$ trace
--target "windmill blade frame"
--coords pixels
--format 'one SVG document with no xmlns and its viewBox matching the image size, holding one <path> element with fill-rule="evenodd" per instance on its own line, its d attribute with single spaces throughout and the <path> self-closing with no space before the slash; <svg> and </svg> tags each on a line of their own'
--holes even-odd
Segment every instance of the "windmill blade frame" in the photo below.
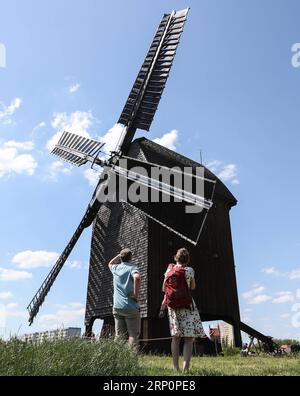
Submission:
<svg viewBox="0 0 300 396">
<path fill-rule="evenodd" d="M 76 166 L 81 166 L 87 163 L 88 161 L 93 162 L 105 144 L 106 143 L 89 138 L 84 137 L 80 135 L 64 131 L 58 142 L 50 153 L 64 160 L 71 163 Z"/>
<path fill-rule="evenodd" d="M 52 151 L 53 154 L 71 163 L 76 166 L 81 166 L 89 162 L 104 167 L 110 167 L 112 172 L 119 176 L 155 190 L 178 199 L 182 199 L 187 202 L 208 209 L 211 207 L 211 193 L 208 199 L 177 187 L 152 178 L 131 170 L 125 167 L 119 166 L 120 162 L 125 160 L 130 162 L 134 166 L 138 165 L 142 166 L 148 170 L 153 167 L 159 170 L 163 170 L 171 174 L 179 174 L 185 178 L 187 176 L 214 185 L 215 181 L 198 175 L 187 175 L 184 171 L 156 164 L 151 162 L 139 160 L 125 155 L 115 158 L 115 161 L 104 161 L 98 158 L 99 152 L 104 145 L 104 143 L 88 138 L 87 138 L 65 131 Z"/>
<path fill-rule="evenodd" d="M 126 126 L 118 148 L 122 153 L 126 153 L 137 128 L 144 130 L 149 131 L 151 125 L 163 92 L 170 72 L 187 16 L 189 8 L 178 11 L 173 11 L 169 14 L 164 14 L 155 35 L 148 52 L 132 88 L 118 121 L 118 123 Z"/>
<path fill-rule="evenodd" d="M 97 194 L 96 193 L 98 190 L 106 187 L 105 180 L 101 178 L 89 205 L 76 230 L 72 236 L 70 240 L 52 268 L 42 284 L 30 302 L 27 307 L 29 314 L 29 324 L 31 325 L 33 321 L 51 288 L 58 275 L 66 262 L 69 256 L 80 237 L 85 228 L 87 228 L 91 225 L 95 218 L 99 210 L 101 205 L 100 201 L 96 199 Z"/>
<path fill-rule="evenodd" d="M 104 161 L 97 157 L 104 143 L 67 132 L 63 133 L 52 153 L 62 159 L 78 166 L 91 162 L 103 166 L 115 167 L 122 154 L 126 154 L 137 128 L 149 130 L 166 84 L 187 15 L 189 8 L 180 11 L 164 14 L 144 62 L 142 66 L 122 112 L 118 122 L 124 126 L 117 149 L 108 160 Z M 39 289 L 27 307 L 29 314 L 29 323 L 32 323 L 50 289 L 62 268 L 84 229 L 90 225 L 95 218 L 102 203 L 97 199 L 99 191 L 98 187 L 105 188 L 104 178 L 101 178 L 96 189 L 86 212 L 75 232 L 63 252 Z M 128 177 L 128 170 L 118 169 L 119 173 L 125 172 L 125 177 Z M 143 180 L 143 183 L 149 183 L 149 180 Z M 130 175 L 135 178 L 140 178 L 136 175 Z"/>
<path fill-rule="evenodd" d="M 151 190 L 153 189 L 161 193 L 186 202 L 203 208 L 208 210 L 212 205 L 212 201 L 182 189 L 152 178 L 130 170 L 116 166 L 114 166 L 111 171 L 118 175 L 150 189 Z M 214 184 L 215 184 L 215 181 L 210 181 Z"/>
</svg>

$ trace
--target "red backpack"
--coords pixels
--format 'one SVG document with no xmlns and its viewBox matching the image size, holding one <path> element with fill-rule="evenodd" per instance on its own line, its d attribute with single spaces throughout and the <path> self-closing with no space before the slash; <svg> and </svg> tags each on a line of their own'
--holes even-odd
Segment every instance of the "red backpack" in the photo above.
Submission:
<svg viewBox="0 0 300 396">
<path fill-rule="evenodd" d="M 192 303 L 192 299 L 191 294 L 186 281 L 185 274 L 185 269 L 182 267 L 177 267 L 173 264 L 169 264 L 168 268 L 169 270 L 167 273 L 165 281 L 165 295 L 166 299 L 165 301 L 167 306 L 174 309 L 181 308 L 190 308 Z"/>
</svg>

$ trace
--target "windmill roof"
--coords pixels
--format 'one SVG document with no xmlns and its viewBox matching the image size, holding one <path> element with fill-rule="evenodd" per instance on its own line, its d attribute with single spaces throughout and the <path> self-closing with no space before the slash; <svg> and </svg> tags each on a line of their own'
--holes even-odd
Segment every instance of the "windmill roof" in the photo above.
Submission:
<svg viewBox="0 0 300 396">
<path fill-rule="evenodd" d="M 234 196 L 220 179 L 212 172 L 206 167 L 195 161 L 176 152 L 158 144 L 144 137 L 140 137 L 142 138 L 135 139 L 132 143 L 130 152 L 137 145 L 140 147 L 147 161 L 170 167 L 177 166 L 184 166 L 191 167 L 204 166 L 204 173 L 205 177 L 217 181 L 216 187 L 215 194 L 226 200 L 231 206 L 237 205 L 237 201 Z"/>
</svg>

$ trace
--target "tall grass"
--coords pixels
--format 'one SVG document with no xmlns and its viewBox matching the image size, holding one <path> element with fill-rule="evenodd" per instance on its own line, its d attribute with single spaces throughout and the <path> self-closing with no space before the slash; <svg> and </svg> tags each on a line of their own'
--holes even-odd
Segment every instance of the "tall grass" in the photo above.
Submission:
<svg viewBox="0 0 300 396">
<path fill-rule="evenodd" d="M 156 375 L 161 376 L 174 375 L 171 356 L 141 355 L 137 356 L 135 352 L 125 344 L 117 343 L 110 341 L 90 342 L 79 339 L 44 342 L 40 344 L 31 344 L 14 339 L 7 342 L 0 342 L 0 376 L 43 376 L 47 375 L 54 376 L 107 376 Z M 214 357 L 192 357 L 190 375 L 204 376 L 259 375 L 300 375 L 300 356 L 280 357 L 273 357 L 262 354 L 258 356 L 241 357 L 238 355 Z M 182 365 L 182 356 L 180 360 Z"/>
<path fill-rule="evenodd" d="M 16 339 L 5 342 L 0 342 L 0 375 L 15 376 L 92 376 L 137 375 L 140 373 L 140 369 L 136 353 L 126 345 L 109 341 L 105 341 L 93 343 L 79 339 L 44 342 L 40 344 L 36 344 L 26 343 Z"/>
<path fill-rule="evenodd" d="M 233 356 L 240 355 L 240 348 L 229 346 L 223 346 L 223 348 L 222 348 L 224 356 Z"/>
</svg>

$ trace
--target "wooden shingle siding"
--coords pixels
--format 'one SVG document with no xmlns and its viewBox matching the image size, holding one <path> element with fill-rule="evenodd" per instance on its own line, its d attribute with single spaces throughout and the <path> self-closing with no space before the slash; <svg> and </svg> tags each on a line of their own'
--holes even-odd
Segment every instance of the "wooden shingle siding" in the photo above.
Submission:
<svg viewBox="0 0 300 396">
<path fill-rule="evenodd" d="M 142 276 L 142 282 L 140 294 L 140 298 L 141 312 L 143 316 L 147 316 L 147 257 L 148 241 L 147 220 L 135 209 L 126 204 L 118 203 L 109 203 L 103 205 L 94 224 L 91 249 L 90 265 L 88 287 L 86 314 L 85 322 L 87 323 L 94 318 L 104 318 L 112 315 L 113 286 L 112 281 L 112 275 L 107 265 L 110 259 L 120 252 L 121 248 L 128 247 L 133 251 L 133 262 L 136 263 Z"/>
</svg>

